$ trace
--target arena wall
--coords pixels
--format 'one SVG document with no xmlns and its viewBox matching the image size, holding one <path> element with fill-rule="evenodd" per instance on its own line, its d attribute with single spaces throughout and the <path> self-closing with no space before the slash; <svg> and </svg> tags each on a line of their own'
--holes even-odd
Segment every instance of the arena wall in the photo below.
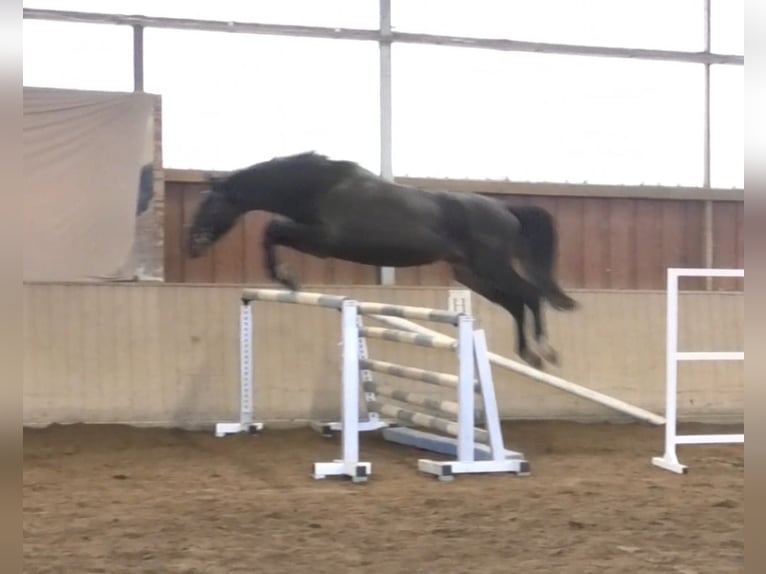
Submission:
<svg viewBox="0 0 766 574">
<path fill-rule="evenodd" d="M 153 424 L 193 428 L 236 418 L 238 413 L 239 285 L 141 284 L 58 284 L 32 283 L 24 286 L 25 356 L 23 417 L 26 425 L 75 422 Z M 562 367 L 551 372 L 656 412 L 662 412 L 664 383 L 665 301 L 662 291 L 615 291 L 581 290 L 573 292 L 584 307 L 574 314 L 547 313 L 552 343 L 561 353 Z M 330 310 L 257 302 L 255 310 L 256 406 L 261 420 L 286 422 L 339 417 L 339 315 Z M 738 292 L 686 292 L 681 299 L 681 348 L 691 350 L 739 350 L 743 348 L 744 293 Z M 705 421 L 743 421 L 743 363 L 685 365 L 681 368 L 679 410 L 682 419 Z M 503 418 L 591 420 L 626 420 L 618 413 L 494 368 L 499 404 Z M 305 288 L 367 300 L 438 307 L 447 306 L 447 288 L 354 286 L 312 287 Z M 486 329 L 491 350 L 513 357 L 514 331 L 509 316 L 475 295 L 472 308 L 479 327 Z M 447 371 L 456 368 L 451 354 L 371 340 L 371 355 L 408 364 Z M 418 384 L 392 380 L 397 385 Z"/>
</svg>

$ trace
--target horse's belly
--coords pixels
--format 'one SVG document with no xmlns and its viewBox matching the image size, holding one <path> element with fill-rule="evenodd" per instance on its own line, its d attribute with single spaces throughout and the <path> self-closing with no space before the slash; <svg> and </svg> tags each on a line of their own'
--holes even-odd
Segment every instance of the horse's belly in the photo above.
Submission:
<svg viewBox="0 0 766 574">
<path fill-rule="evenodd" d="M 345 245 L 339 246 L 333 250 L 333 257 L 346 260 L 356 263 L 380 266 L 403 267 L 424 265 L 440 259 L 443 255 L 442 250 L 436 246 L 430 245 L 424 248 L 419 248 L 413 245 L 402 246 L 380 242 L 369 243 L 365 242 L 352 245 Z"/>
</svg>

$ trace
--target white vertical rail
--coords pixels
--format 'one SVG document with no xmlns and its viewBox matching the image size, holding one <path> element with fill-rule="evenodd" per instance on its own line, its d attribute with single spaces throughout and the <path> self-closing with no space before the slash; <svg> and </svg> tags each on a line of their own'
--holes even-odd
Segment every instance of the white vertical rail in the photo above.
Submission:
<svg viewBox="0 0 766 574">
<path fill-rule="evenodd" d="M 342 309 L 342 335 L 343 339 L 342 358 L 343 363 L 342 382 L 343 387 L 342 418 L 343 459 L 346 464 L 356 464 L 359 460 L 359 395 L 360 391 L 359 370 L 359 352 L 357 309 L 355 301 L 344 301 Z"/>
<path fill-rule="evenodd" d="M 253 383 L 252 340 L 252 304 L 243 302 L 240 307 L 240 403 L 241 407 L 240 412 L 240 422 L 243 427 L 252 423 L 254 414 L 253 409 Z"/>
<path fill-rule="evenodd" d="M 393 181 L 392 150 L 392 90 L 391 37 L 391 0 L 379 0 L 379 25 L 381 38 L 379 40 L 379 79 L 380 101 L 380 158 L 381 176 L 388 180 Z M 391 267 L 381 267 L 379 280 L 382 285 L 395 285 L 395 269 Z"/>
<path fill-rule="evenodd" d="M 239 419 L 237 423 L 222 422 L 216 424 L 215 433 L 216 437 L 224 437 L 229 434 L 235 434 L 243 432 L 257 432 L 263 428 L 263 424 L 254 420 L 254 378 L 252 348 L 253 344 L 253 307 L 251 301 L 243 300 L 240 306 L 239 324 L 240 328 L 240 382 Z"/>
<path fill-rule="evenodd" d="M 744 277 L 744 269 L 690 269 L 670 268 L 667 272 L 666 321 L 666 389 L 665 441 L 663 457 L 652 457 L 652 465 L 680 474 L 686 473 L 687 467 L 680 463 L 677 454 L 677 445 L 708 444 L 733 444 L 744 443 L 744 434 L 719 435 L 679 435 L 677 431 L 677 399 L 678 365 L 679 361 L 744 361 L 744 352 L 678 352 L 678 324 L 679 282 L 680 277 Z"/>
<path fill-rule="evenodd" d="M 711 63 L 704 63 L 704 131 L 703 144 L 704 148 L 703 155 L 703 187 L 708 190 L 711 186 Z M 704 230 L 704 247 L 705 267 L 712 269 L 714 262 L 713 201 L 707 200 L 704 204 L 704 216 L 703 220 Z M 704 0 L 704 50 L 708 55 L 711 51 L 711 29 L 712 19 L 711 4 L 712 0 Z M 706 279 L 706 290 L 712 290 L 713 277 L 709 276 Z"/>
<path fill-rule="evenodd" d="M 365 482 L 371 474 L 371 463 L 359 461 L 360 403 L 360 386 L 358 301 L 344 300 L 342 304 L 342 354 L 341 358 L 342 372 L 342 402 L 341 425 L 342 437 L 341 458 L 330 462 L 315 462 L 313 474 L 315 479 L 323 479 L 329 476 L 346 476 L 354 482 Z"/>
<path fill-rule="evenodd" d="M 458 418 L 459 430 L 457 456 L 459 462 L 470 462 L 474 460 L 474 404 L 475 400 L 474 393 L 474 378 L 475 372 L 473 338 L 473 318 L 468 315 L 460 315 L 458 329 L 459 378 L 457 400 L 459 405 Z"/>
<path fill-rule="evenodd" d="M 666 394 L 665 435 L 665 459 L 669 465 L 679 466 L 675 446 L 675 442 L 677 427 L 677 352 L 678 330 L 678 274 L 672 269 L 667 273 L 666 306 Z"/>
</svg>

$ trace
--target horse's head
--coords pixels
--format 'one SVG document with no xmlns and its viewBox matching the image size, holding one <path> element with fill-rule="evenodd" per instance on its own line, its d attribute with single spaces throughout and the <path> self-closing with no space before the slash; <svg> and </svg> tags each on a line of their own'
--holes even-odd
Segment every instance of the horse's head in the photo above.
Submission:
<svg viewBox="0 0 766 574">
<path fill-rule="evenodd" d="M 187 231 L 187 248 L 190 258 L 196 258 L 201 256 L 228 231 L 233 227 L 242 211 L 230 201 L 223 182 L 218 180 L 210 180 L 211 188 L 203 192 L 201 201 L 194 215 L 193 220 Z"/>
</svg>

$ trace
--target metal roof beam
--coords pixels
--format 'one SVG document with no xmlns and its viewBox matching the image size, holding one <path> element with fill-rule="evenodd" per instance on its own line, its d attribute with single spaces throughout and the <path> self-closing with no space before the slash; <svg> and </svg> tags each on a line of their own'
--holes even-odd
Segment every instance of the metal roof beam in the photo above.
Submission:
<svg viewBox="0 0 766 574">
<path fill-rule="evenodd" d="M 536 53 L 672 61 L 691 63 L 744 65 L 744 56 L 711 53 L 703 51 L 695 52 L 564 44 L 540 42 L 530 42 L 504 39 L 479 38 L 400 32 L 392 31 L 390 35 L 383 35 L 379 29 L 368 29 L 339 28 L 192 19 L 49 10 L 24 8 L 24 18 L 50 21 L 139 26 L 155 28 L 302 37 L 354 40 L 394 42 L 495 50 L 499 51 Z"/>
</svg>

